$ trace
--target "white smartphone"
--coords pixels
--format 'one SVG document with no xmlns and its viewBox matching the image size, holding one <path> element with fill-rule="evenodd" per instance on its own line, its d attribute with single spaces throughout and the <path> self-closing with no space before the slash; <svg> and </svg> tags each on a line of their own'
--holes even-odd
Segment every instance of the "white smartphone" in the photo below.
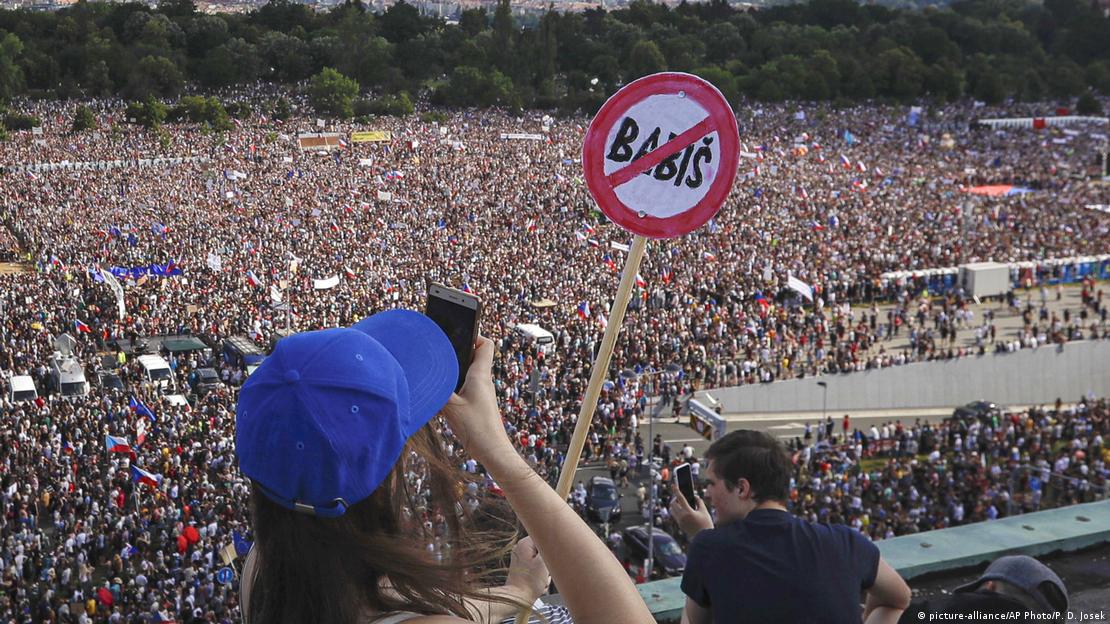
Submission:
<svg viewBox="0 0 1110 624">
<path fill-rule="evenodd" d="M 462 388 L 473 354 L 474 345 L 478 335 L 481 306 L 480 298 L 472 294 L 438 284 L 429 284 L 426 315 L 439 325 L 451 341 L 458 359 L 459 375 L 456 386 L 456 392 Z"/>
</svg>

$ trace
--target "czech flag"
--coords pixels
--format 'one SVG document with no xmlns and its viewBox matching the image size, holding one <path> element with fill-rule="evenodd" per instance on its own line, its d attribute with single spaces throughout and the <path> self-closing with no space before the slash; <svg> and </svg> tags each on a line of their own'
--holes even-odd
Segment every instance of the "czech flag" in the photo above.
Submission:
<svg viewBox="0 0 1110 624">
<path fill-rule="evenodd" d="M 662 282 L 666 284 L 669 284 L 673 278 L 673 274 L 670 268 L 663 268 L 661 275 Z"/>
<path fill-rule="evenodd" d="M 642 288 L 646 287 L 646 282 L 642 276 L 638 272 L 635 277 L 635 282 L 636 286 Z"/>
<path fill-rule="evenodd" d="M 594 234 L 596 230 L 590 223 L 583 221 L 583 231 L 587 234 Z"/>
<path fill-rule="evenodd" d="M 252 270 L 248 270 L 246 273 L 246 278 L 249 284 L 254 287 L 260 287 L 262 284 L 259 278 L 254 274 Z"/>
<path fill-rule="evenodd" d="M 152 421 L 156 421 L 156 415 L 141 401 L 132 396 L 129 400 L 129 408 L 137 415 L 146 416 Z"/>
<path fill-rule="evenodd" d="M 132 479 L 133 481 L 141 484 L 145 484 L 151 487 L 156 488 L 160 487 L 163 477 L 160 475 L 146 471 L 134 465 L 131 466 Z"/>
<path fill-rule="evenodd" d="M 75 320 L 75 331 L 82 333 L 91 333 L 92 331 L 90 327 L 86 324 L 79 320 Z"/>
<path fill-rule="evenodd" d="M 108 453 L 117 453 L 130 454 L 132 450 L 126 438 L 107 435 L 105 438 L 105 446 Z"/>
<path fill-rule="evenodd" d="M 607 252 L 603 255 L 602 262 L 611 269 L 615 271 L 617 270 L 617 266 L 611 255 Z"/>
<path fill-rule="evenodd" d="M 716 256 L 710 252 L 706 251 L 707 252 L 703 252 L 702 256 L 703 260 L 707 261 L 712 262 L 716 260 Z"/>
<path fill-rule="evenodd" d="M 845 169 L 850 169 L 852 165 L 850 159 L 846 157 L 843 153 L 840 157 L 841 163 Z"/>
<path fill-rule="evenodd" d="M 580 318 L 584 320 L 588 319 L 590 316 L 590 308 L 588 302 L 583 302 L 578 305 L 577 309 L 577 313 Z"/>
<path fill-rule="evenodd" d="M 464 282 L 462 286 L 461 290 L 466 293 L 471 294 L 473 293 L 473 290 L 469 287 L 468 283 Z"/>
</svg>

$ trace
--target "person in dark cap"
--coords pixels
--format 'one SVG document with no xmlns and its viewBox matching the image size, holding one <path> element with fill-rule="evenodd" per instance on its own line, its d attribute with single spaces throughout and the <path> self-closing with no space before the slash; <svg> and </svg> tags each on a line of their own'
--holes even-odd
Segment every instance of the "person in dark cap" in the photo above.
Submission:
<svg viewBox="0 0 1110 624">
<path fill-rule="evenodd" d="M 1052 570 L 1032 557 L 1021 555 L 1003 556 L 994 561 L 978 579 L 955 589 L 952 594 L 932 598 L 912 603 L 899 620 L 899 624 L 936 620 L 938 614 L 1010 614 L 1020 612 L 1023 616 L 1013 621 L 1044 622 L 1063 622 L 1067 620 L 1068 596 L 1064 583 Z"/>
</svg>

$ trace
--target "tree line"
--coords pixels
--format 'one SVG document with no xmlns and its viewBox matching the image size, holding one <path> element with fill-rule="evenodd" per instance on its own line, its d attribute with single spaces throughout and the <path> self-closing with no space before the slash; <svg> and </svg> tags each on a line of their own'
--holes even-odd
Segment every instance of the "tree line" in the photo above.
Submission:
<svg viewBox="0 0 1110 624">
<path fill-rule="evenodd" d="M 516 21 L 506 0 L 492 9 L 468 9 L 451 21 L 425 16 L 403 0 L 378 15 L 354 0 L 320 13 L 291 0 L 275 0 L 247 14 L 200 14 L 191 0 L 165 0 L 155 8 L 135 3 L 82 2 L 54 12 L 0 10 L 0 103 L 18 95 L 59 98 L 117 96 L 135 101 L 179 97 L 190 84 L 209 91 L 266 80 L 305 89 L 322 113 L 341 116 L 410 112 L 417 97 L 448 106 L 499 106 L 593 111 L 622 84 L 643 75 L 664 70 L 692 72 L 712 81 L 733 103 L 744 97 L 760 100 L 953 100 L 970 97 L 993 104 L 1010 97 L 1023 100 L 1068 99 L 1090 91 L 1110 95 L 1110 23 L 1089 0 L 960 0 L 945 7 L 903 8 L 860 4 L 853 0 L 819 0 L 746 11 L 721 0 L 670 7 L 640 0 L 621 10 L 561 13 L 551 9 L 525 26 Z"/>
</svg>

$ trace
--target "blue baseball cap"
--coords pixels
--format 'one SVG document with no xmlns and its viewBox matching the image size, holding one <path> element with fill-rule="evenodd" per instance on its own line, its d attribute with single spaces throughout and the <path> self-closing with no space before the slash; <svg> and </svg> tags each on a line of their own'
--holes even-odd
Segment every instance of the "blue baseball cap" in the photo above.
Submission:
<svg viewBox="0 0 1110 624">
<path fill-rule="evenodd" d="M 254 481 L 268 498 L 286 508 L 323 517 L 339 517 L 351 506 L 371 495 L 392 471 L 408 438 L 439 412 L 453 392 L 458 376 L 458 363 L 451 343 L 439 326 L 421 313 L 390 309 L 365 319 L 351 328 L 337 328 L 295 334 L 282 339 L 241 388 L 236 413 L 236 447 L 241 471 Z"/>
</svg>

